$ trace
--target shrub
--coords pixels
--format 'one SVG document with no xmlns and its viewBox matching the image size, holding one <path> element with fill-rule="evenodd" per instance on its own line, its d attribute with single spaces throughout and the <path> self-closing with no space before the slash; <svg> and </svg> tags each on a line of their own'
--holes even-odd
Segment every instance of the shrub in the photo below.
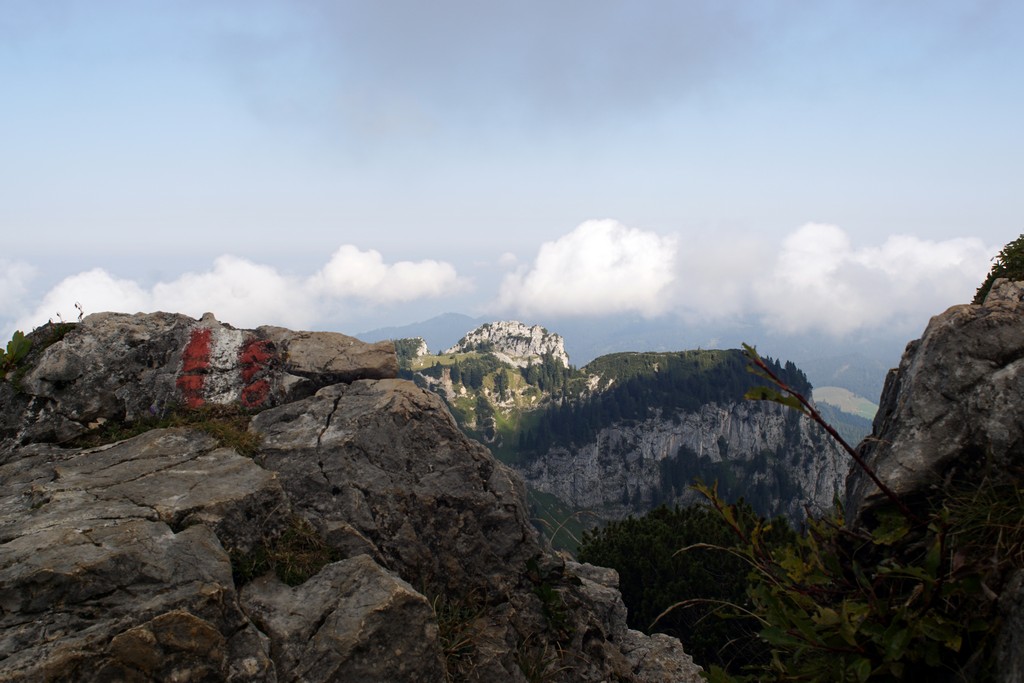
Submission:
<svg viewBox="0 0 1024 683">
<path fill-rule="evenodd" d="M 755 373 L 769 379 L 776 388 L 757 388 L 751 397 L 777 401 L 804 411 L 836 437 L 890 500 L 873 513 L 871 522 L 859 527 L 846 527 L 839 507 L 832 516 L 808 520 L 807 529 L 790 543 L 775 547 L 767 542 L 767 525 L 740 506 L 725 504 L 713 488 L 698 486 L 737 539 L 731 550 L 750 566 L 748 594 L 751 614 L 761 623 L 760 637 L 771 647 L 771 660 L 740 675 L 712 665 L 707 675 L 711 681 L 898 681 L 902 680 L 971 681 L 991 680 L 999 627 L 996 596 L 1024 558 L 1024 466 L 981 464 L 978 470 L 936 489 L 912 511 L 906 501 L 895 495 L 821 417 L 806 399 L 779 380 L 748 346 Z"/>
<path fill-rule="evenodd" d="M 996 257 L 988 275 L 983 283 L 978 289 L 973 301 L 976 305 L 982 303 L 989 292 L 995 280 L 1001 278 L 1007 278 L 1013 280 L 1024 280 L 1024 233 L 1015 240 L 1007 244 Z"/>
<path fill-rule="evenodd" d="M 628 624 L 632 628 L 649 633 L 661 632 L 679 638 L 690 655 L 703 665 L 714 664 L 736 671 L 747 664 L 767 662 L 768 648 L 757 637 L 758 621 L 749 615 L 721 620 L 718 615 L 733 612 L 731 606 L 745 608 L 750 606 L 746 595 L 748 567 L 743 558 L 728 550 L 734 542 L 731 530 L 715 509 L 704 504 L 684 508 L 669 509 L 663 506 L 641 517 L 612 522 L 598 530 L 585 533 L 579 552 L 580 561 L 611 567 L 619 571 L 619 587 L 628 610 Z M 767 534 L 771 544 L 789 541 L 795 535 L 784 518 L 774 521 Z M 754 516 L 750 506 L 740 502 L 744 515 Z"/>
<path fill-rule="evenodd" d="M 6 374 L 6 372 L 14 368 L 17 363 L 27 355 L 33 343 L 19 330 L 14 333 L 11 340 L 6 344 L 6 350 L 0 349 L 0 373 Z"/>
</svg>

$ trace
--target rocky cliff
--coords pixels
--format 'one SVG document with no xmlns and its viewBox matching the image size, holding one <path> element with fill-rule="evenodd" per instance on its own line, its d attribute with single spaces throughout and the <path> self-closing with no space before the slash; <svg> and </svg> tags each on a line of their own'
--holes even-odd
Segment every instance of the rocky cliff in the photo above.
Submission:
<svg viewBox="0 0 1024 683">
<path fill-rule="evenodd" d="M 444 351 L 444 354 L 462 353 L 481 350 L 491 352 L 503 362 L 516 367 L 524 367 L 532 362 L 538 362 L 544 355 L 549 354 L 562 363 L 564 367 L 569 367 L 569 360 L 564 348 L 564 340 L 560 335 L 549 332 L 539 325 L 529 326 L 517 321 L 502 321 L 483 324 L 468 333 L 455 345 Z"/>
<path fill-rule="evenodd" d="M 699 681 L 695 668 L 674 639 L 628 631 L 614 573 L 567 561 L 542 549 L 528 522 L 521 479 L 461 433 L 439 397 L 399 379 L 391 344 L 366 345 L 343 335 L 271 329 L 237 330 L 208 316 L 98 314 L 75 326 L 49 326 L 32 333 L 33 348 L 0 384 L 0 681 L 447 681 Z"/>
<path fill-rule="evenodd" d="M 862 456 L 884 484 L 913 509 L 920 511 L 939 506 L 947 491 L 981 489 L 985 478 L 995 477 L 1003 487 L 1015 489 L 1001 505 L 1020 505 L 1020 483 L 1024 478 L 1024 422 L 1020 419 L 1024 400 L 1024 283 L 998 278 L 981 304 L 955 306 L 932 318 L 920 339 L 909 343 L 898 367 L 888 375 L 871 435 L 859 447 Z M 1010 682 L 1024 681 L 1024 567 L 1019 556 L 997 544 L 981 559 L 988 568 L 986 595 L 995 603 L 1002 626 L 994 649 L 996 661 L 991 680 Z M 889 501 L 861 469 L 852 469 L 848 479 L 847 506 L 851 525 L 871 526 L 876 513 Z M 1019 520 L 1011 520 L 999 535 L 1019 533 Z M 964 557 L 953 557 L 953 567 L 966 563 Z M 985 528 L 986 509 L 977 528 Z"/>
<path fill-rule="evenodd" d="M 966 476 L 972 467 L 990 460 L 1002 466 L 1024 463 L 1024 422 L 1019 418 L 1024 398 L 1024 282 L 997 280 L 982 305 L 957 305 L 932 318 L 920 339 L 909 343 L 898 368 L 889 372 L 871 434 L 860 446 L 863 457 L 893 492 L 904 497 L 918 496 L 950 476 Z M 847 487 L 847 508 L 854 520 L 883 500 L 881 493 L 859 469 L 852 470 Z"/>
<path fill-rule="evenodd" d="M 841 496 L 849 460 L 823 433 L 799 414 L 776 405 L 757 402 L 707 403 L 691 413 L 683 411 L 637 422 L 620 422 L 601 429 L 594 441 L 574 448 L 556 447 L 519 468 L 529 485 L 556 495 L 577 509 L 589 510 L 608 520 L 645 512 L 662 503 L 687 505 L 699 498 L 688 486 L 698 475 L 708 483 L 717 480 L 726 498 L 743 496 L 764 514 L 783 514 L 798 520 L 805 516 L 805 506 L 816 512 L 829 509 L 837 496 Z"/>
</svg>

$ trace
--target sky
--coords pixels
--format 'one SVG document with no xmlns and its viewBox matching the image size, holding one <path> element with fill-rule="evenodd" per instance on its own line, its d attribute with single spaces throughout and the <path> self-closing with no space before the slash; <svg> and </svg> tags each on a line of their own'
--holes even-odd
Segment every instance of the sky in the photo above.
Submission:
<svg viewBox="0 0 1024 683">
<path fill-rule="evenodd" d="M 708 322 L 748 319 L 775 331 L 843 336 L 898 330 L 916 336 L 932 314 L 970 299 L 999 249 L 1024 231 L 1024 51 L 1019 40 L 1024 3 L 923 1 L 775 2 L 562 0 L 558 2 L 247 0 L 0 0 L 0 334 L 77 316 L 76 302 L 85 312 L 174 310 L 197 317 L 208 311 L 239 328 L 268 324 L 350 332 L 423 320 L 448 310 L 503 319 L 632 315 Z"/>
</svg>

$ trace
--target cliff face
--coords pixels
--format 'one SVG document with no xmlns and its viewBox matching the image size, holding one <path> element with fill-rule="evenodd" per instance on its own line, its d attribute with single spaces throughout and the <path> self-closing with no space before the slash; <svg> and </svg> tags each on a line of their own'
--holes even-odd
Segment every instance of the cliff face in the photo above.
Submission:
<svg viewBox="0 0 1024 683">
<path fill-rule="evenodd" d="M 532 361 L 536 362 L 546 354 L 551 354 L 565 366 L 569 367 L 569 360 L 564 348 L 564 340 L 560 335 L 549 332 L 539 325 L 529 326 L 517 321 L 502 321 L 484 324 L 468 333 L 455 345 L 444 351 L 444 354 L 460 353 L 483 349 L 489 350 L 503 362 L 516 367 L 524 367 Z"/>
<path fill-rule="evenodd" d="M 888 375 L 871 436 L 860 445 L 860 453 L 886 486 L 912 506 L 939 495 L 947 485 L 978 484 L 979 473 L 989 471 L 1018 483 L 1024 468 L 1024 420 L 1020 419 L 1024 396 L 1024 283 L 997 279 L 982 304 L 955 306 L 932 318 L 920 339 L 909 343 L 898 367 Z M 1024 681 L 1024 570 L 1018 563 L 996 599 L 1003 625 L 997 642 L 994 681 Z M 854 468 L 848 477 L 847 510 L 851 524 L 868 524 L 873 511 L 888 500 L 862 470 Z M 993 567 L 1005 558 L 991 557 Z"/>
<path fill-rule="evenodd" d="M 909 343 L 898 368 L 889 373 L 871 435 L 860 447 L 866 461 L 895 493 L 902 496 L 918 495 L 947 476 L 960 476 L 988 458 L 1005 465 L 1024 462 L 1024 423 L 1019 416 L 1024 399 L 1024 283 L 998 279 L 982 305 L 960 305 L 932 318 L 920 339 Z M 848 482 L 847 508 L 854 519 L 882 500 L 881 493 L 860 470 L 852 470 Z"/>
<path fill-rule="evenodd" d="M 199 322 L 181 315 L 93 315 L 71 329 L 44 328 L 33 334 L 34 349 L 0 384 L 0 680 L 445 681 L 526 681 L 530 675 L 565 681 L 697 681 L 697 670 L 674 639 L 628 631 L 614 572 L 570 563 L 542 549 L 527 519 L 521 480 L 479 444 L 463 437 L 440 398 L 397 378 L 391 345 L 366 345 L 342 335 L 263 328 L 239 331 L 206 316 Z M 101 431 L 153 419 L 153 429 L 98 446 Z M 172 411 L 179 426 L 158 426 Z"/>
<path fill-rule="evenodd" d="M 555 494 L 578 509 L 591 510 L 608 519 L 646 512 L 661 503 L 686 504 L 694 502 L 696 494 L 687 488 L 696 475 L 710 483 L 717 478 L 723 491 L 727 488 L 754 503 L 761 511 L 802 519 L 807 505 L 814 511 L 829 509 L 836 495 L 841 495 L 848 466 L 847 459 L 833 443 L 798 413 L 761 402 L 706 404 L 696 411 L 632 423 L 620 423 L 601 429 L 596 440 L 577 448 L 555 448 L 520 469 L 532 487 Z"/>
</svg>

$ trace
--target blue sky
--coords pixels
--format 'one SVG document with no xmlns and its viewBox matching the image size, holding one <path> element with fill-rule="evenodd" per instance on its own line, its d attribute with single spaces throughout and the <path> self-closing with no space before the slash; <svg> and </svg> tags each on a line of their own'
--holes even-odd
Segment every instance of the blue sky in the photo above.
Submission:
<svg viewBox="0 0 1024 683">
<path fill-rule="evenodd" d="M 1024 231 L 1024 91 L 1023 4 L 1014 2 L 487 2 L 147 1 L 0 0 L 0 217 L 5 245 L 0 254 L 0 328 L 29 327 L 75 311 L 172 309 L 198 316 L 207 310 L 240 327 L 268 323 L 351 332 L 417 320 L 448 310 L 500 317 L 633 313 L 710 320 L 749 316 L 786 331 L 840 334 L 901 326 L 915 335 L 930 315 L 970 297 L 998 248 Z"/>
</svg>

